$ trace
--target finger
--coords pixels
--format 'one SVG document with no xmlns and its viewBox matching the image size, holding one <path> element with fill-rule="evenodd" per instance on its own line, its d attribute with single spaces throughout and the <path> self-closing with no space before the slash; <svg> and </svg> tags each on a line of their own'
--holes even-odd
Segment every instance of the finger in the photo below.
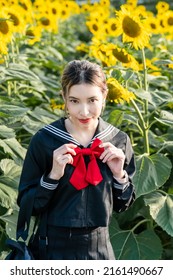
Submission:
<svg viewBox="0 0 173 280">
<path fill-rule="evenodd" d="M 103 164 L 104 163 L 114 158 L 114 155 L 110 154 L 106 154 L 102 160 Z"/>
<path fill-rule="evenodd" d="M 56 162 L 60 165 L 72 164 L 73 163 L 73 159 L 71 155 L 70 154 L 66 154 L 64 155 L 60 155 L 56 158 Z"/>
<path fill-rule="evenodd" d="M 109 142 L 107 142 L 100 144 L 99 147 L 107 149 L 106 148 L 112 147 L 116 148 L 114 145 Z"/>
<path fill-rule="evenodd" d="M 108 148 L 104 150 L 104 151 L 100 156 L 101 161 L 108 153 L 111 153 L 112 155 L 113 152 L 109 146 Z"/>
<path fill-rule="evenodd" d="M 71 144 L 66 144 L 62 146 L 54 151 L 56 157 L 58 153 L 59 154 L 62 155 L 60 154 L 65 154 L 69 153 L 73 155 L 76 155 L 76 153 L 74 149 L 78 146 L 77 145 Z"/>
</svg>

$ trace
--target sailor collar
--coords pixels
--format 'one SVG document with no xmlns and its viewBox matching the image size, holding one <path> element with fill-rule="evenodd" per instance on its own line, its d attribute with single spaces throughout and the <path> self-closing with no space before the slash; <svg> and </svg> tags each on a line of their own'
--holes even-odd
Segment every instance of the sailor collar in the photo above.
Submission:
<svg viewBox="0 0 173 280">
<path fill-rule="evenodd" d="M 68 143 L 67 142 L 76 144 L 78 146 L 83 146 L 66 130 L 65 123 L 65 118 L 64 118 L 59 119 L 59 120 L 47 125 L 43 127 L 43 131 L 59 139 L 61 142 L 66 143 Z M 119 131 L 119 129 L 118 129 L 112 125 L 106 122 L 101 118 L 99 118 L 98 125 L 94 135 L 88 146 L 90 146 L 96 138 L 100 139 L 102 142 L 106 142 L 111 141 L 111 140 Z"/>
</svg>

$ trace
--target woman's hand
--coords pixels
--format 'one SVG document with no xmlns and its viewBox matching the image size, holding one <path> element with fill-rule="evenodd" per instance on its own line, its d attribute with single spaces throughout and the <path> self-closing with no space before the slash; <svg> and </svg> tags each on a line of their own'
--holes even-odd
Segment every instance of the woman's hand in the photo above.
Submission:
<svg viewBox="0 0 173 280">
<path fill-rule="evenodd" d="M 109 167 L 111 171 L 115 177 L 120 179 L 124 177 L 124 173 L 123 168 L 124 167 L 125 155 L 122 149 L 116 148 L 113 144 L 109 143 L 111 142 L 101 143 L 100 147 L 104 147 L 104 151 L 101 155 L 100 158 L 104 164 L 105 162 Z"/>
<path fill-rule="evenodd" d="M 65 144 L 53 151 L 53 162 L 51 171 L 49 174 L 49 178 L 53 179 L 58 180 L 64 175 L 64 170 L 66 166 L 66 164 L 71 164 L 73 163 L 73 159 L 72 155 L 76 155 L 76 153 L 74 150 L 77 146 L 77 145 L 70 143 L 69 144 Z"/>
</svg>

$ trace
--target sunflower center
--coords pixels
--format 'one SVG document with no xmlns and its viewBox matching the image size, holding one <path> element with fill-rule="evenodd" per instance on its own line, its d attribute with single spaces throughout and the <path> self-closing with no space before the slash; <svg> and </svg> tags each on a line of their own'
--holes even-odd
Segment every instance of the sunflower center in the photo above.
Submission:
<svg viewBox="0 0 173 280">
<path fill-rule="evenodd" d="M 14 14 L 10 13 L 9 12 L 10 17 L 13 22 L 14 26 L 18 26 L 20 24 L 19 20 Z"/>
<path fill-rule="evenodd" d="M 113 49 L 113 52 L 112 50 L 114 57 L 116 57 L 120 62 L 125 63 L 129 63 L 130 62 L 130 58 L 128 54 L 126 54 L 121 50 Z"/>
<path fill-rule="evenodd" d="M 9 26 L 8 25 L 6 22 L 7 21 L 1 21 L 0 24 L 0 32 L 3 34 L 7 34 L 9 30 Z"/>
<path fill-rule="evenodd" d="M 64 10 L 63 9 L 61 13 L 64 17 L 66 15 L 66 11 Z"/>
<path fill-rule="evenodd" d="M 130 37 L 134 38 L 139 37 L 139 36 L 141 33 L 141 29 L 138 23 L 136 22 L 128 16 L 124 16 L 126 17 L 124 18 L 122 26 L 125 33 L 127 35 Z"/>
<path fill-rule="evenodd" d="M 153 23 L 150 24 L 150 25 L 152 29 L 156 29 L 156 25 Z"/>
<path fill-rule="evenodd" d="M 57 13 L 57 12 L 56 8 L 52 8 L 52 12 L 55 16 Z"/>
<path fill-rule="evenodd" d="M 41 21 L 41 23 L 45 26 L 49 26 L 50 24 L 50 20 L 46 18 L 42 18 Z"/>
<path fill-rule="evenodd" d="M 169 17 L 168 19 L 168 23 L 169 25 L 173 25 L 173 17 Z"/>
<path fill-rule="evenodd" d="M 121 89 L 119 88 L 114 85 L 110 84 L 108 84 L 108 90 L 109 88 L 108 96 L 109 100 L 114 100 L 120 98 L 122 95 Z"/>
<path fill-rule="evenodd" d="M 114 31 L 118 28 L 117 27 L 115 23 L 114 22 L 111 26 L 111 30 Z"/>
<path fill-rule="evenodd" d="M 34 34 L 32 30 L 27 30 L 26 33 L 27 36 L 31 36 L 34 37 Z"/>
<path fill-rule="evenodd" d="M 25 3 L 20 3 L 23 8 L 24 8 L 27 12 L 28 8 Z"/>
<path fill-rule="evenodd" d="M 98 31 L 98 26 L 95 24 L 93 24 L 93 29 L 94 31 Z"/>
</svg>

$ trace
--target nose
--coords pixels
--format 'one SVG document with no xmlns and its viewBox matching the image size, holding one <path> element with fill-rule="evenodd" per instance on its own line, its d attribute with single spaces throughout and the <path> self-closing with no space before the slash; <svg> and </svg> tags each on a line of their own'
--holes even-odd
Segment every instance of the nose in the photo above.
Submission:
<svg viewBox="0 0 173 280">
<path fill-rule="evenodd" d="M 89 114 L 89 108 L 87 104 L 81 104 L 80 113 L 81 116 L 88 116 Z"/>
</svg>

